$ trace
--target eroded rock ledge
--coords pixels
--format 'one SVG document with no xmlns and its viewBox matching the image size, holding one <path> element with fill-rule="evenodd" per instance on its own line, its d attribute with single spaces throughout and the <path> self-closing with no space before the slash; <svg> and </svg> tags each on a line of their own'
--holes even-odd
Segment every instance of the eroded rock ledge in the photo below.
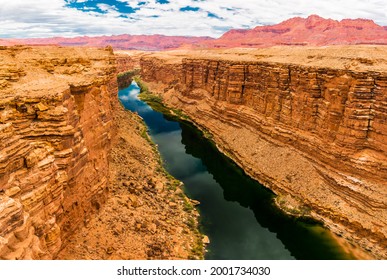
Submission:
<svg viewBox="0 0 387 280">
<path fill-rule="evenodd" d="M 0 259 L 53 259 L 69 237 L 85 220 L 90 214 L 101 206 L 106 197 L 108 174 L 108 155 L 111 139 L 115 133 L 115 128 L 112 124 L 112 108 L 118 105 L 115 59 L 111 49 L 84 49 L 48 47 L 12 47 L 0 49 L 0 234 Z"/>
<path fill-rule="evenodd" d="M 109 47 L 104 49 L 49 47 L 0 47 L 0 259 L 174 259 L 203 258 L 204 251 L 201 234 L 197 230 L 197 212 L 182 192 L 180 183 L 164 171 L 157 151 L 147 137 L 146 127 L 137 115 L 124 110 L 118 100 L 117 75 L 117 65 L 120 71 L 127 69 L 129 60 L 117 58 Z M 130 73 L 121 77 L 120 82 L 126 84 L 131 80 Z"/>
<path fill-rule="evenodd" d="M 386 67 L 387 47 L 331 47 L 327 48 L 277 48 L 265 50 L 230 50 L 219 52 L 201 51 L 190 53 L 179 51 L 146 55 L 141 58 L 141 76 L 151 91 L 160 95 L 168 105 L 182 109 L 197 124 L 211 133 L 219 148 L 229 155 L 248 173 L 278 194 L 284 207 L 295 211 L 302 206 L 334 232 L 370 252 L 376 258 L 387 258 L 387 88 L 387 71 Z"/>
</svg>

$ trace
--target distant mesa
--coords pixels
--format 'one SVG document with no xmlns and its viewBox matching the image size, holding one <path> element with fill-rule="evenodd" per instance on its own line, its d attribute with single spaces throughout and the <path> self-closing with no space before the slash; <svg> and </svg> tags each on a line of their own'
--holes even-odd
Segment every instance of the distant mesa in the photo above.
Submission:
<svg viewBox="0 0 387 280">
<path fill-rule="evenodd" d="M 208 47 L 222 48 L 227 47 L 266 47 L 278 45 L 306 45 L 310 46 L 341 45 L 374 44 L 383 45 L 387 45 L 387 27 L 380 26 L 376 24 L 371 20 L 363 19 L 345 19 L 340 21 L 329 19 L 325 19 L 316 15 L 312 15 L 307 18 L 296 17 L 287 20 L 275 25 L 267 26 L 260 26 L 247 30 L 231 30 L 222 35 L 219 39 L 205 42 Z"/>
<path fill-rule="evenodd" d="M 90 46 L 103 47 L 110 44 L 114 49 L 129 50 L 147 50 L 154 51 L 181 48 L 225 48 L 240 47 L 257 48 L 274 46 L 279 45 L 298 45 L 314 46 L 337 45 L 353 45 L 366 44 L 387 45 L 387 26 L 380 26 L 376 24 L 371 20 L 365 19 L 344 19 L 340 21 L 329 19 L 325 19 L 316 15 L 312 15 L 307 18 L 295 17 L 287 20 L 275 25 L 265 26 L 258 26 L 252 29 L 232 29 L 225 33 L 218 39 L 207 37 L 171 36 L 159 35 L 118 35 L 90 37 L 86 36 L 71 38 L 56 37 L 52 38 L 20 39 L 0 39 L 0 45 L 15 45 L 19 44 L 40 45 L 81 46 Z"/>
<path fill-rule="evenodd" d="M 59 37 L 47 38 L 17 39 L 0 39 L 0 45 L 6 45 L 6 46 L 22 44 L 33 45 L 46 45 L 69 46 L 80 46 L 103 47 L 110 44 L 114 49 L 125 50 L 146 50 L 153 51 L 171 49 L 175 49 L 185 44 L 189 45 L 194 44 L 199 44 L 208 40 L 213 40 L 213 38 L 207 37 L 170 36 L 160 35 L 134 35 L 122 34 L 124 35 L 101 36 L 91 37 L 85 36 L 70 38 Z"/>
</svg>

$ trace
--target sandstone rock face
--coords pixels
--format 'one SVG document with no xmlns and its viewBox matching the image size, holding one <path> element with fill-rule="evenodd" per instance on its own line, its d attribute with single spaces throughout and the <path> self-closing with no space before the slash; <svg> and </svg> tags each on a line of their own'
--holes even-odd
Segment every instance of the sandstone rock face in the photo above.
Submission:
<svg viewBox="0 0 387 280">
<path fill-rule="evenodd" d="M 117 100 L 116 95 L 117 91 L 115 59 L 111 49 L 91 49 L 51 47 L 2 47 L 0 51 L 0 235 L 0 259 L 52 259 L 66 240 L 88 215 L 100 207 L 105 199 L 108 169 L 107 157 L 110 145 L 110 139 L 114 136 L 115 130 L 112 124 L 112 112 Z"/>
<path fill-rule="evenodd" d="M 117 72 L 120 73 L 133 70 L 134 69 L 139 69 L 140 67 L 140 60 L 141 54 L 145 53 L 144 52 L 138 51 L 139 52 L 134 52 L 132 51 L 129 56 L 126 52 L 115 51 Z M 133 54 L 135 53 L 136 55 Z"/>
<path fill-rule="evenodd" d="M 134 76 L 139 74 L 140 64 L 140 58 L 143 53 L 144 52 L 136 51 L 131 51 L 131 55 L 128 54 L 115 51 L 116 60 L 118 88 L 121 89 L 128 87 L 132 82 L 132 80 Z"/>
<path fill-rule="evenodd" d="M 308 206 L 312 216 L 322 221 L 334 232 L 373 254 L 377 258 L 387 258 L 387 144 L 387 70 L 375 66 L 372 70 L 364 66 L 353 70 L 346 66 L 334 65 L 329 58 L 329 50 L 325 49 L 325 56 L 317 59 L 314 64 L 306 62 L 309 50 L 304 51 L 305 58 L 299 59 L 299 63 L 274 62 L 275 58 L 255 52 L 244 60 L 242 55 L 218 54 L 186 54 L 183 59 L 159 54 L 144 56 L 141 61 L 142 75 L 150 90 L 161 95 L 168 105 L 180 108 L 199 126 L 210 132 L 219 148 L 230 156 L 248 173 L 282 197 L 290 196 L 301 205 Z M 357 61 L 366 60 L 364 49 L 358 49 Z M 387 49 L 383 48 L 380 57 L 386 57 Z M 325 65 L 321 63 L 325 59 L 330 61 Z M 335 61 L 341 61 L 346 59 L 338 57 Z"/>
</svg>

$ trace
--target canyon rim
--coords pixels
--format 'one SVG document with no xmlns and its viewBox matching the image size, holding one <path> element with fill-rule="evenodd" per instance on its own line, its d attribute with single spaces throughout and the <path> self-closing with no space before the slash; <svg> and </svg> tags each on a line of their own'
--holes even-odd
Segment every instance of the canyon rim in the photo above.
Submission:
<svg viewBox="0 0 387 280">
<path fill-rule="evenodd" d="M 172 110 L 178 110 L 207 135 L 220 151 L 229 157 L 249 175 L 276 194 L 275 202 L 280 209 L 296 217 L 308 217 L 320 222 L 352 249 L 361 251 L 359 258 L 387 259 L 387 29 L 369 20 L 326 20 L 316 15 L 305 18 L 290 19 L 277 25 L 259 27 L 249 30 L 230 30 L 219 38 L 150 35 L 36 39 L 0 39 L 0 56 L 0 259 L 203 259 L 208 238 L 198 231 L 199 214 L 193 205 L 198 204 L 185 195 L 180 182 L 165 171 L 156 146 L 149 138 L 143 120 L 136 114 L 124 110 L 117 97 L 119 86 L 129 85 L 135 75 L 153 97 Z"/>
<path fill-rule="evenodd" d="M 294 48 L 281 47 L 261 50 L 238 50 L 158 53 L 142 56 L 141 61 L 141 74 L 150 91 L 159 95 L 170 107 L 182 109 L 198 126 L 206 130 L 220 149 L 235 161 L 250 175 L 278 194 L 277 203 L 287 211 L 299 214 L 308 209 L 307 214 L 321 221 L 335 233 L 371 252 L 377 258 L 386 259 L 386 196 L 385 183 L 386 173 L 385 156 L 384 97 L 386 93 L 385 63 L 362 65 L 358 54 L 372 48 L 375 61 L 385 61 L 387 48 L 383 47 L 354 47 Z"/>
</svg>

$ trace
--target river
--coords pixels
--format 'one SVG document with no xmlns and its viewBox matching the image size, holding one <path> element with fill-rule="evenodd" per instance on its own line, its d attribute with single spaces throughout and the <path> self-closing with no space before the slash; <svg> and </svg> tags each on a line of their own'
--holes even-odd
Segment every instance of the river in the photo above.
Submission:
<svg viewBox="0 0 387 280">
<path fill-rule="evenodd" d="M 198 208 L 201 217 L 200 222 L 201 231 L 208 236 L 211 242 L 207 247 L 206 259 L 330 259 L 349 259 L 353 257 L 345 253 L 327 229 L 316 223 L 304 222 L 284 214 L 274 206 L 273 201 L 274 194 L 263 186 L 249 177 L 237 166 L 230 160 L 219 152 L 213 144 L 203 136 L 201 132 L 188 123 L 172 120 L 167 116 L 154 110 L 144 102 L 138 99 L 139 88 L 134 81 L 129 87 L 119 91 L 119 99 L 126 109 L 136 112 L 144 119 L 152 139 L 157 145 L 166 169 L 170 174 L 184 183 L 184 190 L 188 197 L 200 201 Z"/>
</svg>

